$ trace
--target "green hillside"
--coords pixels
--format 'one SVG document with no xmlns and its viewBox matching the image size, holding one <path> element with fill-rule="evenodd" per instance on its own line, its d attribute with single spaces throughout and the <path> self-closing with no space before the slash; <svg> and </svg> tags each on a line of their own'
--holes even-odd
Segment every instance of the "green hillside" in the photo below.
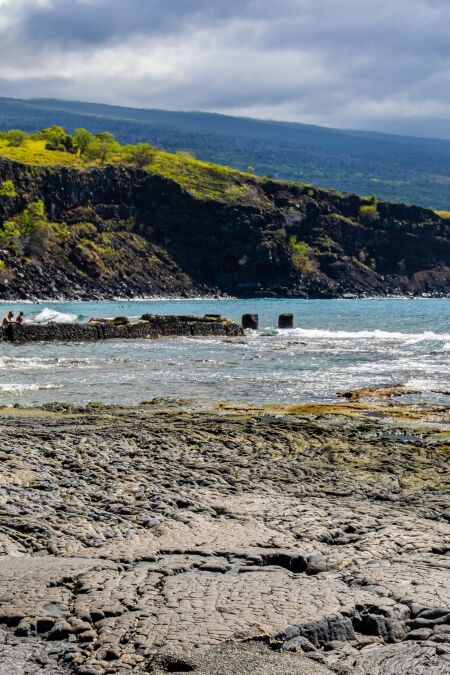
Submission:
<svg viewBox="0 0 450 675">
<path fill-rule="evenodd" d="M 241 297 L 329 297 L 409 295 L 447 296 L 450 285 L 450 223 L 448 211 L 427 209 L 316 187 L 303 183 L 269 179 L 196 159 L 186 151 L 171 154 L 145 142 L 121 145 L 109 131 L 93 134 L 83 127 L 69 134 L 60 125 L 55 125 L 30 134 L 18 129 L 0 133 L 0 299 L 93 298 L 226 294 Z"/>
<path fill-rule="evenodd" d="M 252 204 L 263 205 L 267 200 L 256 187 L 260 179 L 256 176 L 227 167 L 198 160 L 185 151 L 170 154 L 147 143 L 132 145 L 122 145 L 110 134 L 101 131 L 97 137 L 82 129 L 88 143 L 84 153 L 77 144 L 77 132 L 74 136 L 68 135 L 62 127 L 54 126 L 32 134 L 17 130 L 0 133 L 0 156 L 29 165 L 48 166 L 68 166 L 79 169 L 108 165 L 126 165 L 144 169 L 174 181 L 195 197 L 203 199 L 215 199 L 231 203 Z M 97 142 L 103 138 L 105 147 L 102 154 Z M 63 144 L 68 141 L 68 150 Z"/>
<path fill-rule="evenodd" d="M 169 152 L 187 149 L 201 160 L 234 167 L 243 171 L 252 166 L 257 174 L 289 179 L 362 194 L 374 194 L 385 199 L 419 204 L 445 210 L 450 209 L 450 141 L 425 139 L 355 131 L 345 131 L 300 124 L 264 121 L 198 112 L 176 112 L 127 108 L 98 104 L 52 100 L 34 100 L 0 99 L 0 129 L 22 128 L 30 132 L 56 124 L 62 125 L 70 132 L 79 127 L 85 127 L 95 133 L 105 130 L 111 131 L 122 144 L 147 141 Z"/>
</svg>

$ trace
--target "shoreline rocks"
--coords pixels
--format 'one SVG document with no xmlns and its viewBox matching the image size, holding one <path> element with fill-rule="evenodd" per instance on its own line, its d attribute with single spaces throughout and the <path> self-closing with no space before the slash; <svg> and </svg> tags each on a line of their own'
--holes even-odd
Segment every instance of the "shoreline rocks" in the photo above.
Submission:
<svg viewBox="0 0 450 675">
<path fill-rule="evenodd" d="M 139 321 L 130 321 L 125 317 L 118 317 L 112 320 L 94 319 L 85 324 L 68 323 L 26 324 L 10 324 L 0 328 L 0 341 L 8 341 L 18 345 L 29 342 L 52 342 L 61 341 L 66 342 L 73 341 L 77 342 L 113 339 L 144 339 L 164 337 L 193 336 L 228 337 L 243 336 L 243 329 L 233 321 L 216 317 L 170 316 L 144 314 Z"/>
</svg>

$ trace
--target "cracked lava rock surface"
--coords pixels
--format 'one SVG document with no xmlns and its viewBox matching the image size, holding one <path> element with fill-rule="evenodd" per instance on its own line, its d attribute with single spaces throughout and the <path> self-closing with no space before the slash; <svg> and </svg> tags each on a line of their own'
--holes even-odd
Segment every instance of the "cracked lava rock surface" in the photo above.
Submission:
<svg viewBox="0 0 450 675">
<path fill-rule="evenodd" d="M 397 402 L 258 407 L 244 404 L 192 402 L 156 399 L 136 407 L 50 405 L 32 409 L 0 409 L 0 673 L 79 674 L 195 672 L 199 675 L 319 674 L 325 673 L 385 675 L 450 674 L 449 407 L 419 408 Z"/>
</svg>

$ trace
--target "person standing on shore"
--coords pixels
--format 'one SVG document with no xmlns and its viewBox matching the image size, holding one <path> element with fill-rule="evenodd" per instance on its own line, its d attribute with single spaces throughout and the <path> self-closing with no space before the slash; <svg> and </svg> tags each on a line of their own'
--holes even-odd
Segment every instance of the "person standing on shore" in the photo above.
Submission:
<svg viewBox="0 0 450 675">
<path fill-rule="evenodd" d="M 4 326 L 14 322 L 14 314 L 11 310 L 4 318 L 2 324 Z"/>
</svg>

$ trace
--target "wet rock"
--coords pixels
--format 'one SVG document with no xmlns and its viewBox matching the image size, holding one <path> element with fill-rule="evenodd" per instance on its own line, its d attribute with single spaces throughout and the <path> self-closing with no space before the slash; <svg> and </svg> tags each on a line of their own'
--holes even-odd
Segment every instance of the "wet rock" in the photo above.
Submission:
<svg viewBox="0 0 450 675">
<path fill-rule="evenodd" d="M 251 313 L 247 313 L 242 316 L 242 321 L 241 319 L 242 327 L 245 329 L 251 329 L 255 330 L 258 328 L 259 322 L 259 318 L 258 314 Z"/>
<path fill-rule="evenodd" d="M 278 318 L 278 328 L 283 329 L 290 329 L 294 327 L 294 315 L 290 313 L 283 313 L 285 314 L 280 314 Z"/>
<path fill-rule="evenodd" d="M 143 339 L 173 336 L 210 336 L 214 337 L 242 335 L 242 329 L 234 322 L 224 319 L 182 316 L 168 316 L 144 315 L 140 321 L 131 322 L 125 317 L 105 321 L 93 320 L 86 324 L 68 324 L 50 323 L 41 325 L 27 324 L 20 325 L 12 324 L 7 326 L 4 332 L 7 340 L 16 344 L 42 341 L 49 342 L 60 341 L 67 342 L 74 341 L 78 342 L 108 339 Z"/>
</svg>

